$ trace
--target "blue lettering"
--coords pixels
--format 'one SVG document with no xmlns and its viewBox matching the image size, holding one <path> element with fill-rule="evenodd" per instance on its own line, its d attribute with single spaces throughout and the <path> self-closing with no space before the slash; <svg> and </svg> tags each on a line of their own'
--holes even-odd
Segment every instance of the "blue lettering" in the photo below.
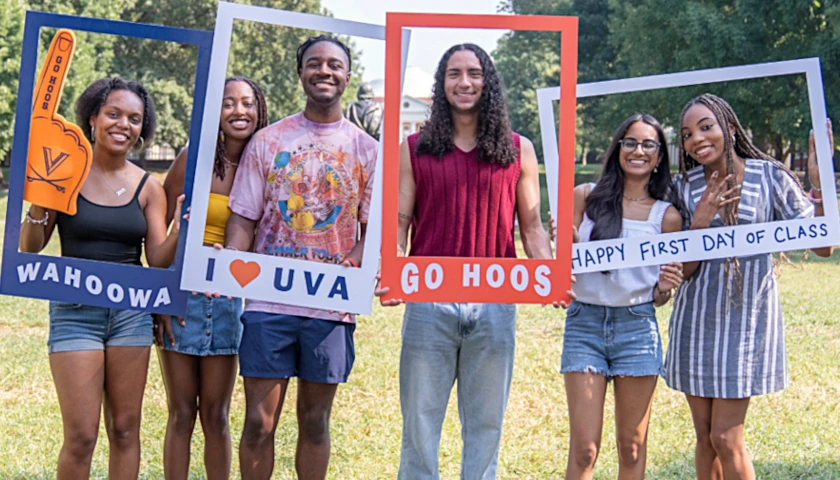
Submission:
<svg viewBox="0 0 840 480">
<path fill-rule="evenodd" d="M 324 274 L 318 274 L 316 282 L 312 285 L 312 277 L 310 272 L 306 271 L 304 274 L 305 276 L 307 291 L 309 295 L 314 295 L 317 293 L 319 286 L 323 279 Z"/>
<path fill-rule="evenodd" d="M 651 244 L 651 242 L 645 241 L 640 244 L 640 251 L 642 260 L 645 260 L 645 255 L 650 252 L 649 247 Z"/>
<path fill-rule="evenodd" d="M 215 259 L 212 258 L 208 259 L 208 260 L 206 272 L 206 276 L 205 278 L 208 282 L 213 280 L 214 269 L 215 265 Z"/>
<path fill-rule="evenodd" d="M 615 249 L 620 253 L 621 257 L 621 259 L 623 262 L 625 258 L 624 253 L 624 244 L 620 244 L 615 247 Z"/>
<path fill-rule="evenodd" d="M 574 250 L 574 254 L 572 259 L 573 267 L 574 265 L 578 266 L 581 266 L 580 249 Z"/>
<path fill-rule="evenodd" d="M 274 287 L 279 291 L 287 292 L 291 289 L 293 284 L 294 270 L 289 269 L 288 274 L 286 279 L 285 286 L 282 281 L 283 273 L 283 267 L 277 268 L 275 272 Z"/>
<path fill-rule="evenodd" d="M 827 228 L 826 224 L 822 223 L 824 224 L 820 224 L 820 229 L 822 238 L 823 237 L 828 236 Z"/>
<path fill-rule="evenodd" d="M 348 300 L 347 290 L 346 285 L 346 279 L 342 276 L 337 277 L 331 290 L 328 296 L 332 298 L 336 295 L 340 295 L 343 300 Z"/>
</svg>

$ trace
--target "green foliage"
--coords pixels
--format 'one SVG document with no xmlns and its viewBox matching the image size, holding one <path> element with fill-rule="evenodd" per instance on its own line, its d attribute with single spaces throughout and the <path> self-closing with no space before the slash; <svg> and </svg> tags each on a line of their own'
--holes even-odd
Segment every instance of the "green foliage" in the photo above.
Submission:
<svg viewBox="0 0 840 480">
<path fill-rule="evenodd" d="M 197 46 L 81 32 L 76 32 L 78 41 L 70 73 L 65 84 L 60 113 L 72 121 L 75 100 L 85 87 L 98 78 L 116 75 L 141 82 L 152 94 L 158 114 L 157 143 L 171 144 L 177 150 L 188 141 L 197 59 Z M 7 0 L 0 12 L 0 155 L 11 147 L 25 9 L 196 29 L 214 30 L 218 0 L 112 0 L 105 2 L 97 0 Z M 321 33 L 252 22 L 235 21 L 228 72 L 232 75 L 244 75 L 253 79 L 263 88 L 268 105 L 269 117 L 273 121 L 302 109 L 305 101 L 295 66 L 296 47 L 310 35 Z M 237 0 L 242 3 L 309 13 L 332 15 L 320 7 L 320 0 Z M 354 100 L 363 70 L 358 61 L 358 53 L 350 38 L 342 38 L 351 48 L 354 62 L 353 75 L 344 96 L 345 102 Z M 42 29 L 39 53 L 39 68 L 54 33 L 57 29 Z"/>
<path fill-rule="evenodd" d="M 840 6 L 833 2 L 792 2 L 784 0 L 643 0 L 632 2 L 617 0 L 576 0 L 569 2 L 526 0 L 502 3 L 501 11 L 519 14 L 575 15 L 579 17 L 579 83 L 692 70 L 820 56 L 829 114 L 840 106 Z M 780 158 L 790 152 L 801 152 L 807 148 L 807 135 L 811 126 L 804 75 L 737 82 L 727 82 L 694 87 L 581 99 L 578 106 L 577 137 L 579 154 L 593 148 L 603 152 L 614 130 L 624 118 L 637 111 L 651 113 L 665 125 L 677 126 L 682 107 L 692 97 L 707 91 L 721 96 L 731 103 L 759 147 Z M 518 104 L 512 109 L 512 120 L 517 130 L 533 139 L 538 139 L 539 129 L 535 116 L 537 108 L 534 94 L 515 90 L 530 90 L 546 86 L 545 72 L 560 64 L 556 47 L 546 44 L 538 46 L 530 42 L 528 32 L 516 32 L 502 39 L 495 54 L 500 70 L 508 83 L 508 96 Z M 533 78 L 532 84 L 516 80 L 521 78 Z"/>
</svg>

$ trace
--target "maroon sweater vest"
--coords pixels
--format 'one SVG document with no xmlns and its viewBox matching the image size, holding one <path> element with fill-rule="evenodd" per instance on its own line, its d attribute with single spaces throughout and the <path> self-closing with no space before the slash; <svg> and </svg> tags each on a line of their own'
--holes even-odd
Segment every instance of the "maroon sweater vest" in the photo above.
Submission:
<svg viewBox="0 0 840 480">
<path fill-rule="evenodd" d="M 410 256 L 489 257 L 516 257 L 514 234 L 517 186 L 520 175 L 520 154 L 513 164 L 504 165 L 478 161 L 476 148 L 467 153 L 456 147 L 441 158 L 426 154 L 419 155 L 415 153 L 419 132 L 408 136 L 408 141 L 416 190 Z M 512 133 L 515 149 L 520 150 L 520 139 L 518 134 Z"/>
</svg>

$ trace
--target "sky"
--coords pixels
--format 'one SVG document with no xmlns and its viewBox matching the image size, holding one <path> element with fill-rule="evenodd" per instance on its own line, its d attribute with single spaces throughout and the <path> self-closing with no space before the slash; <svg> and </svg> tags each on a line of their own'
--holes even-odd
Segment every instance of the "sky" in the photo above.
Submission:
<svg viewBox="0 0 840 480">
<path fill-rule="evenodd" d="M 500 0 L 321 0 L 321 5 L 333 12 L 336 18 L 374 24 L 385 25 L 386 11 L 436 13 L 495 14 Z M 490 53 L 495 49 L 497 41 L 505 31 L 488 29 L 412 29 L 412 36 L 409 48 L 407 65 L 417 67 L 433 75 L 439 59 L 448 48 L 457 43 L 471 42 L 480 46 Z M 365 68 L 363 78 L 367 81 L 384 78 L 384 66 L 385 46 L 383 41 L 353 37 L 357 48 L 362 50 L 361 61 Z"/>
</svg>

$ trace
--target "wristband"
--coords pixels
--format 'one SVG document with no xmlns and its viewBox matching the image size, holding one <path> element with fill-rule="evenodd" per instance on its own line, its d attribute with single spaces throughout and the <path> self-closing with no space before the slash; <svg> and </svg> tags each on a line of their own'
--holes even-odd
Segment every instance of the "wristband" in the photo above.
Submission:
<svg viewBox="0 0 840 480">
<path fill-rule="evenodd" d="M 31 216 L 29 211 L 27 211 L 25 219 L 26 222 L 31 224 L 40 225 L 46 226 L 48 222 L 49 216 L 49 211 L 45 211 L 45 215 L 43 219 L 37 220 L 32 217 Z"/>
<path fill-rule="evenodd" d="M 227 250 L 239 251 L 240 250 L 232 246 L 228 245 L 223 248 Z"/>
<path fill-rule="evenodd" d="M 344 257 L 342 261 L 346 261 L 350 263 L 352 267 L 357 268 L 359 267 L 358 263 L 352 258 L 348 256 L 346 257 Z"/>
</svg>

